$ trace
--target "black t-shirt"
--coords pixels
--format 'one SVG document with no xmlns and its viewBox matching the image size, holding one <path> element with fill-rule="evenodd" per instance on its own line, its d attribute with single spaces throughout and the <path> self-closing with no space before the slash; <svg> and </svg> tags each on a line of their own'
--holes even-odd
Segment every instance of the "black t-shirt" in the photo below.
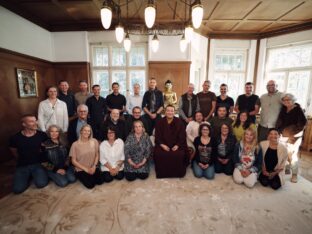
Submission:
<svg viewBox="0 0 312 234">
<path fill-rule="evenodd" d="M 246 111 L 251 112 L 255 110 L 255 105 L 260 105 L 260 100 L 258 96 L 254 94 L 250 95 L 251 96 L 246 96 L 245 94 L 238 96 L 236 104 L 238 105 L 238 108 L 240 112 L 243 111 L 248 110 Z M 251 119 L 253 123 L 255 123 L 256 117 L 254 116 L 250 116 L 250 120 Z"/>
<path fill-rule="evenodd" d="M 196 151 L 195 156 L 195 160 L 204 164 L 212 164 L 213 159 L 212 158 L 212 141 L 210 140 L 208 144 L 203 144 L 201 141 L 201 137 L 199 136 L 194 139 L 194 146 Z"/>
<path fill-rule="evenodd" d="M 119 110 L 123 109 L 123 106 L 126 106 L 126 99 L 124 95 L 120 94 L 116 95 L 113 93 L 112 93 L 106 97 L 106 101 L 107 105 L 110 109 L 119 109 Z"/>
<path fill-rule="evenodd" d="M 216 103 L 215 116 L 217 116 L 217 111 L 219 106 L 223 106 L 226 107 L 227 111 L 227 118 L 229 115 L 230 107 L 233 106 L 234 106 L 234 100 L 230 97 L 227 96 L 227 98 L 223 100 L 222 101 L 221 96 L 218 96 L 217 99 Z"/>
<path fill-rule="evenodd" d="M 42 153 L 42 143 L 48 139 L 47 135 L 43 132 L 37 130 L 36 134 L 30 137 L 25 136 L 20 132 L 11 137 L 9 145 L 12 148 L 16 148 L 18 153 L 17 167 L 18 166 L 24 166 L 39 163 L 44 159 Z"/>
<path fill-rule="evenodd" d="M 268 148 L 266 152 L 264 160 L 266 169 L 269 172 L 273 172 L 278 162 L 277 150 L 275 149 Z"/>
</svg>

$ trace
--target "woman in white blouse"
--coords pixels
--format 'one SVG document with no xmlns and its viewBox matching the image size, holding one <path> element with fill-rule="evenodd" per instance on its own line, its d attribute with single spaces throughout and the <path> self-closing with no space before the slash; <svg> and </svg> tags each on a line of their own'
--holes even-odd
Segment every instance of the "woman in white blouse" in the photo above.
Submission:
<svg viewBox="0 0 312 234">
<path fill-rule="evenodd" d="M 53 86 L 52 86 L 47 89 L 47 94 L 48 98 L 44 101 L 40 102 L 38 110 L 38 124 L 41 131 L 46 132 L 50 125 L 57 125 L 61 128 L 63 132 L 67 132 L 68 124 L 68 115 L 66 103 L 58 99 L 57 98 L 57 88 Z"/>
<path fill-rule="evenodd" d="M 191 157 L 190 155 L 191 160 L 194 157 L 195 153 L 194 140 L 199 134 L 199 127 L 200 125 L 203 121 L 203 115 L 200 111 L 196 111 L 198 112 L 195 112 L 195 116 L 194 120 L 190 121 L 187 126 L 186 129 L 187 141 L 187 145 L 189 149 L 190 153 Z"/>
<path fill-rule="evenodd" d="M 120 180 L 124 178 L 124 162 L 125 158 L 124 151 L 124 142 L 119 138 L 116 139 L 116 131 L 114 127 L 108 127 L 107 136 L 108 140 L 104 140 L 100 145 L 100 154 L 101 174 L 102 180 L 105 182 L 111 182 L 114 178 L 118 180 Z"/>
</svg>

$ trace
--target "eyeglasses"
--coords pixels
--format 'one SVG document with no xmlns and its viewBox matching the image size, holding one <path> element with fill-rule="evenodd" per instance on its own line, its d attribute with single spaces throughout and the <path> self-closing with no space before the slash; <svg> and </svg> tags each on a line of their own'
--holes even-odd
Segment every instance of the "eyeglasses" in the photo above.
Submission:
<svg viewBox="0 0 312 234">
<path fill-rule="evenodd" d="M 88 111 L 79 111 L 79 113 L 86 113 Z"/>
<path fill-rule="evenodd" d="M 202 131 L 209 131 L 209 129 L 207 128 L 203 128 Z"/>
</svg>

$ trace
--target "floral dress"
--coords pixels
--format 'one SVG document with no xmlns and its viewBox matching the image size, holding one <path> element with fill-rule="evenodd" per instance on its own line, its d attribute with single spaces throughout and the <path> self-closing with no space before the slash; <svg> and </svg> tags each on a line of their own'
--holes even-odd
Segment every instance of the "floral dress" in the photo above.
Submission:
<svg viewBox="0 0 312 234">
<path fill-rule="evenodd" d="M 126 172 L 139 173 L 149 173 L 149 164 L 148 162 L 144 164 L 141 168 L 136 169 L 131 166 L 128 162 L 129 157 L 135 164 L 142 162 L 145 157 L 148 160 L 151 155 L 152 151 L 152 144 L 148 135 L 147 134 L 143 134 L 140 139 L 139 142 L 137 139 L 134 134 L 135 133 L 131 133 L 127 138 L 124 149 L 125 153 L 125 167 L 124 171 Z"/>
</svg>

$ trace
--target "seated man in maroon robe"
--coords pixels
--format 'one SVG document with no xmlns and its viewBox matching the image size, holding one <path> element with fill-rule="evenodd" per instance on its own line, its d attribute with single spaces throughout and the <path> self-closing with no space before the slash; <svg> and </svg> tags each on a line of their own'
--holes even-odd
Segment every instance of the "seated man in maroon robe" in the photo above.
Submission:
<svg viewBox="0 0 312 234">
<path fill-rule="evenodd" d="M 186 134 L 184 125 L 180 119 L 174 116 L 175 109 L 172 105 L 168 105 L 165 110 L 165 117 L 158 121 L 155 128 L 155 141 L 154 158 L 156 174 L 156 178 L 180 177 L 184 177 L 186 172 L 186 168 L 189 160 L 186 141 Z"/>
</svg>

